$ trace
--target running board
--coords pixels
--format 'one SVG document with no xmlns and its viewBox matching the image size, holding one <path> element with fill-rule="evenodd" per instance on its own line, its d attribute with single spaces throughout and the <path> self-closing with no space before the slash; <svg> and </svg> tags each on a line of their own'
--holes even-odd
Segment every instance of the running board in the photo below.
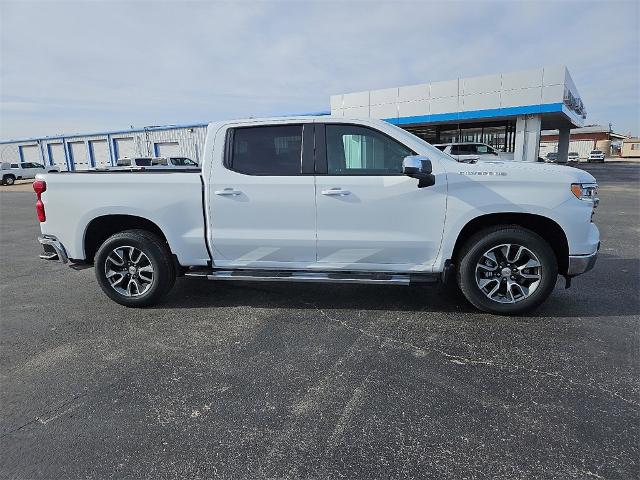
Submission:
<svg viewBox="0 0 640 480">
<path fill-rule="evenodd" d="M 406 285 L 412 283 L 419 282 L 436 283 L 440 276 L 436 274 L 414 274 L 379 272 L 329 272 L 295 271 L 255 270 L 193 270 L 185 273 L 187 277 L 205 278 L 209 280 L 263 281 L 268 282 L 280 281 L 301 282 L 314 282 L 337 283 Z"/>
</svg>

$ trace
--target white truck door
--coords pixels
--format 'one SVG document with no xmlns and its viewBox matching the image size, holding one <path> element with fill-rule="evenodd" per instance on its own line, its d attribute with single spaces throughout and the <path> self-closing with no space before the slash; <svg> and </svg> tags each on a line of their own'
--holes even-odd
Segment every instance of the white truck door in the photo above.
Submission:
<svg viewBox="0 0 640 480">
<path fill-rule="evenodd" d="M 291 267 L 296 268 L 315 263 L 316 256 L 315 219 L 315 191 L 313 171 L 313 138 L 311 128 L 305 128 L 306 148 L 305 158 L 311 158 L 311 168 L 302 173 L 303 123 L 253 126 L 242 124 L 218 131 L 214 145 L 213 162 L 209 186 L 209 209 L 211 244 L 214 251 L 214 261 L 217 266 L 265 268 Z"/>
<path fill-rule="evenodd" d="M 377 130 L 359 125 L 326 123 L 324 133 L 322 127 L 316 127 L 316 154 L 327 158 L 316 158 L 318 173 L 316 181 L 318 264 L 327 268 L 358 269 L 385 271 L 430 271 L 439 251 L 442 235 L 446 203 L 446 175 L 437 161 L 432 161 L 437 183 L 431 187 L 417 188 L 418 181 L 402 174 L 402 162 L 405 156 L 416 154 L 412 150 L 396 140 Z"/>
</svg>

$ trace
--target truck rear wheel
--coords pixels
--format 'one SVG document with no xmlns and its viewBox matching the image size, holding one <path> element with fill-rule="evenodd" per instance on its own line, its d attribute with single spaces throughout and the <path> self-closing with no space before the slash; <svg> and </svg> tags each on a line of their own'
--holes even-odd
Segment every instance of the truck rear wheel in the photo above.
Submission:
<svg viewBox="0 0 640 480">
<path fill-rule="evenodd" d="M 13 185 L 15 182 L 15 177 L 12 175 L 5 175 L 2 180 L 2 183 L 5 185 Z"/>
<path fill-rule="evenodd" d="M 105 294 L 117 303 L 129 307 L 142 307 L 156 304 L 172 287 L 175 281 L 176 274 L 171 255 L 164 241 L 154 234 L 145 230 L 128 230 L 112 235 L 102 244 L 95 255 L 95 271 L 97 280 Z"/>
<path fill-rule="evenodd" d="M 516 226 L 497 226 L 480 231 L 470 238 L 463 247 L 460 254 L 457 272 L 458 285 L 469 302 L 482 311 L 499 314 L 516 314 L 531 310 L 547 299 L 555 286 L 558 272 L 557 260 L 551 247 L 544 239 L 530 230 Z"/>
</svg>

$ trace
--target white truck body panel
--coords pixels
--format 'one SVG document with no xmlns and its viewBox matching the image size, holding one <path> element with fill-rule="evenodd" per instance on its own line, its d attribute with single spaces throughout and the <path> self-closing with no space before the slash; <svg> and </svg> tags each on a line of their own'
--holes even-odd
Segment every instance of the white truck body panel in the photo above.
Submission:
<svg viewBox="0 0 640 480">
<path fill-rule="evenodd" d="M 112 173 L 92 172 L 82 174 L 64 173 L 44 176 L 48 186 L 42 197 L 46 210 L 47 220 L 41 223 L 41 232 L 57 237 L 65 247 L 70 258 L 85 259 L 84 238 L 87 227 L 92 220 L 105 215 L 132 215 L 142 217 L 154 223 L 162 230 L 174 254 L 182 265 L 206 265 L 209 258 L 204 240 L 204 224 L 202 216 L 202 189 L 199 174 L 177 172 L 140 174 L 134 173 Z"/>
</svg>

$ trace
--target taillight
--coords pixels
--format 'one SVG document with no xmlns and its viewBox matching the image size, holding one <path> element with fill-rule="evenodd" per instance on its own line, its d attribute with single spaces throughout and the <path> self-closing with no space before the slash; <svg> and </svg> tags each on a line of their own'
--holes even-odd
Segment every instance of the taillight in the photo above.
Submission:
<svg viewBox="0 0 640 480">
<path fill-rule="evenodd" d="M 37 198 L 36 205 L 36 209 L 37 215 L 39 222 L 45 222 L 46 218 L 44 205 L 41 198 L 41 194 L 46 191 L 46 182 L 42 180 L 37 180 L 33 182 L 33 188 L 36 194 Z"/>
</svg>

